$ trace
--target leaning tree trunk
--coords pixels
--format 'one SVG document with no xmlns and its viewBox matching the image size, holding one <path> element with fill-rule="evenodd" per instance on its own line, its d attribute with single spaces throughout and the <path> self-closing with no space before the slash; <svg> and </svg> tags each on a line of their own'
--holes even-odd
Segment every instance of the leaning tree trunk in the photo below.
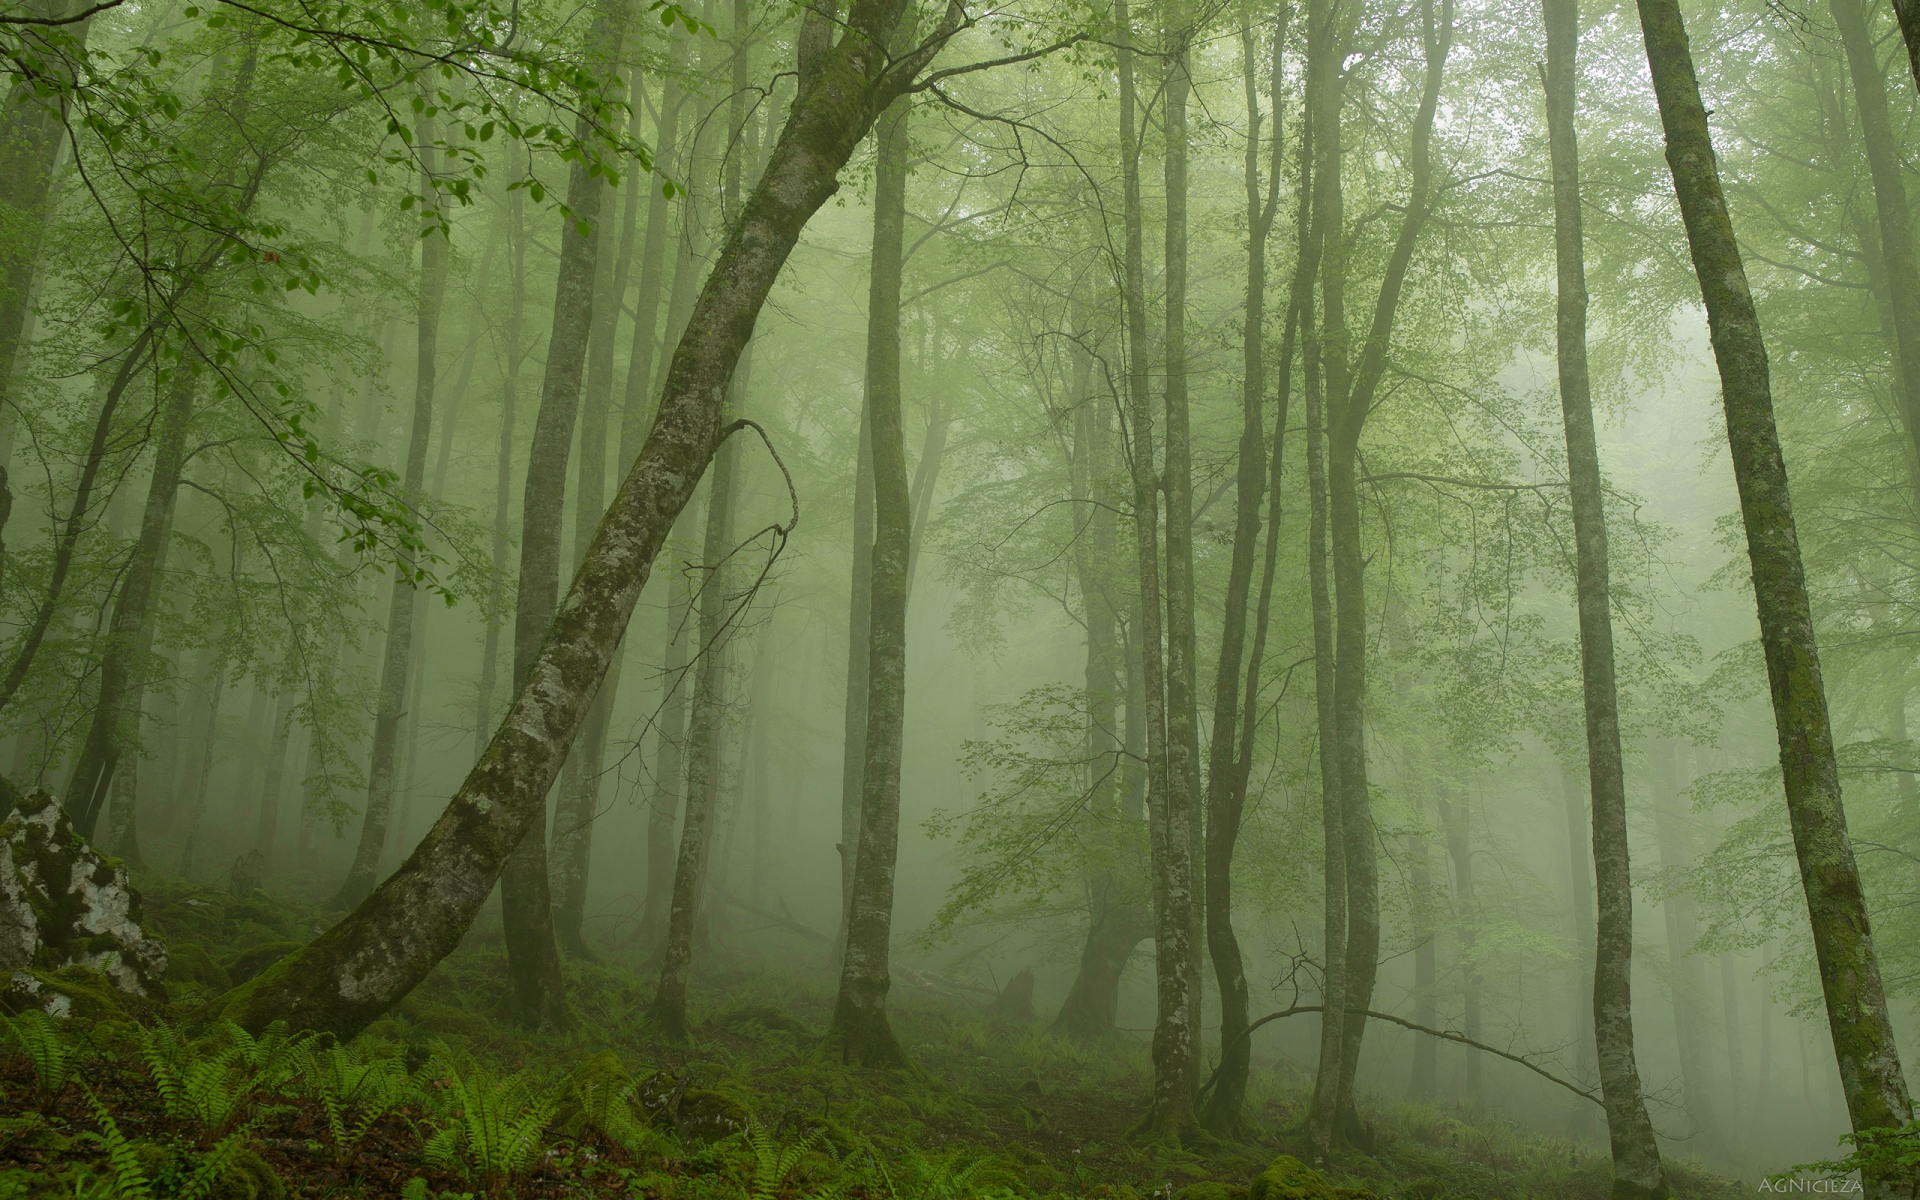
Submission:
<svg viewBox="0 0 1920 1200">
<path fill-rule="evenodd" d="M 1661 112 L 1669 164 L 1708 318 L 1711 341 L 1721 378 L 1728 437 L 1740 497 L 1779 743 L 1784 789 L 1842 1085 L 1854 1132 L 1871 1141 L 1913 1120 L 1888 1011 L 1858 868 L 1847 831 L 1829 717 L 1786 471 L 1774 417 L 1766 350 L 1717 169 L 1711 136 L 1677 0 L 1637 0 L 1650 69 Z M 1869 1195 L 1912 1196 L 1915 1184 L 1879 1168 L 1869 1168 L 1865 1181 Z"/>
<path fill-rule="evenodd" d="M 1208 761 L 1205 878 L 1206 933 L 1220 995 L 1220 1059 L 1203 1115 L 1206 1126 L 1228 1136 L 1239 1131 L 1251 1060 L 1249 993 L 1243 957 L 1232 923 L 1231 870 L 1245 796 L 1242 756 L 1251 764 L 1251 745 L 1238 744 L 1242 674 L 1255 556 L 1267 483 L 1264 404 L 1266 245 L 1278 204 L 1278 171 L 1281 148 L 1277 121 L 1287 9 L 1282 7 L 1274 25 L 1271 96 L 1276 114 L 1273 153 L 1263 196 L 1259 153 L 1261 117 L 1251 10 L 1242 10 L 1243 91 L 1249 121 L 1243 171 L 1248 225 L 1243 344 L 1242 424 L 1236 480 L 1236 513 L 1214 691 L 1214 714 Z"/>
<path fill-rule="evenodd" d="M 910 1061 L 894 1036 L 886 1012 L 900 807 L 900 776 L 904 725 L 907 574 L 912 528 L 912 507 L 905 457 L 901 396 L 899 333 L 904 252 L 905 194 L 909 169 L 908 100 L 901 99 L 877 122 L 866 371 L 866 421 L 872 465 L 875 531 L 870 562 L 866 719 L 858 833 L 836 1004 L 822 1052 L 851 1065 L 904 1068 Z"/>
<path fill-rule="evenodd" d="M 401 722 L 406 713 L 412 662 L 417 589 L 409 572 L 415 564 L 397 563 L 391 589 L 373 742 L 368 769 L 368 790 L 361 831 L 352 865 L 333 900 L 337 907 L 352 908 L 372 891 L 387 844 L 392 815 Z M 439 319 L 447 274 L 445 238 L 436 229 L 422 236 L 416 312 L 417 350 L 413 413 L 402 483 L 409 497 L 420 497 L 425 484 L 435 396 Z M 423 116 L 415 136 L 422 156 L 423 190 L 433 197 L 434 118 Z"/>
<path fill-rule="evenodd" d="M 1555 218 L 1558 365 L 1575 541 L 1577 605 L 1580 634 L 1594 869 L 1598 901 L 1592 993 L 1594 1043 L 1612 1155 L 1615 1196 L 1621 1199 L 1664 1196 L 1667 1185 L 1637 1071 L 1631 1003 L 1632 898 L 1625 791 L 1610 610 L 1608 551 L 1603 489 L 1591 403 L 1586 341 L 1587 303 L 1576 129 L 1578 0 L 1544 0 L 1547 52 L 1545 75 Z M 1584 860 L 1573 865 L 1582 940 L 1586 937 Z M 1569 838 L 1575 840 L 1579 822 L 1569 813 Z M 1578 806 L 1570 788 L 1568 804 Z"/>
<path fill-rule="evenodd" d="M 596 263 L 606 239 L 599 228 L 608 186 L 581 157 L 570 168 L 553 311 L 539 406 L 530 446 L 522 510 L 521 545 L 514 633 L 514 677 L 517 690 L 525 688 L 555 616 L 559 584 L 566 479 L 593 316 Z M 560 1029 L 571 1025 L 552 910 L 544 814 L 515 849 L 501 879 L 503 921 L 510 977 L 520 1017 L 530 1027 Z M 628 17 L 625 0 L 600 0 L 587 41 L 599 63 L 617 63 Z M 594 134 L 588 118 L 580 117 L 575 135 L 584 142 Z M 589 692 L 597 692 L 600 679 L 597 673 Z"/>
<path fill-rule="evenodd" d="M 913 54 L 892 58 L 881 52 L 903 6 L 897 0 L 854 9 L 837 42 L 804 61 L 799 89 L 767 167 L 728 234 L 673 357 L 653 428 L 606 516 L 498 732 L 440 817 L 405 863 L 347 918 L 221 1001 L 221 1010 L 250 1030 L 284 1019 L 290 1026 L 350 1037 L 408 993 L 462 938 L 512 851 L 542 819 L 545 799 L 613 654 L 662 544 L 716 449 L 737 428 L 724 423 L 721 397 L 766 298 L 808 220 L 838 189 L 838 174 L 880 110 L 909 85 L 960 24 L 960 10 L 950 9 L 938 32 Z"/>
</svg>

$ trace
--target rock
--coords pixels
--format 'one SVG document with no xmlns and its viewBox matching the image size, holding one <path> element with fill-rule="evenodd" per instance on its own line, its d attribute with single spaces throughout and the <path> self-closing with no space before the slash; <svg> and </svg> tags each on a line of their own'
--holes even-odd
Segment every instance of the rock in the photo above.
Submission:
<svg viewBox="0 0 1920 1200">
<path fill-rule="evenodd" d="M 64 968 L 79 966 L 98 973 L 118 992 L 151 1000 L 165 1000 L 163 980 L 168 963 L 165 947 L 142 928 L 140 898 L 120 861 L 102 856 L 75 832 L 49 792 L 37 789 L 21 797 L 11 815 L 0 826 L 0 971 L 10 978 L 8 1001 L 20 996 L 53 1010 L 54 1000 L 38 1000 Z M 53 996 L 68 993 L 52 987 Z"/>
<path fill-rule="evenodd" d="M 94 1021 L 124 1018 L 127 1014 L 121 1003 L 121 995 L 101 972 L 76 964 L 54 971 L 31 968 L 14 971 L 0 990 L 0 1007 L 11 1013 L 19 1013 L 37 1007 L 56 1017 L 75 1016 Z"/>
<path fill-rule="evenodd" d="M 1337 1187 L 1328 1182 L 1323 1175 L 1291 1156 L 1281 1154 L 1254 1180 L 1249 1189 L 1249 1200 L 1361 1200 L 1373 1194 L 1364 1189 Z"/>
<path fill-rule="evenodd" d="M 195 943 L 176 941 L 169 953 L 168 978 L 202 986 L 217 994 L 227 991 L 232 985 L 226 970 L 201 946 Z"/>
</svg>

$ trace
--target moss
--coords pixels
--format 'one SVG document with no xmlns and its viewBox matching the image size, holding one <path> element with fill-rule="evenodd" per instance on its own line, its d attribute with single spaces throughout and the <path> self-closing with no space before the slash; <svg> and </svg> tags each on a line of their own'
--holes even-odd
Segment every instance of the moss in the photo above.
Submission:
<svg viewBox="0 0 1920 1200">
<path fill-rule="evenodd" d="M 251 1149 L 241 1149 L 207 1194 L 210 1200 L 285 1200 L 287 1193 L 285 1184 L 264 1159 Z"/>
<path fill-rule="evenodd" d="M 0 995 L 0 1007 L 15 1015 L 31 1007 L 39 1007 L 56 1016 L 71 1016 L 91 1021 L 122 1020 L 129 1015 L 122 1002 L 124 997 L 98 972 L 86 967 L 74 965 L 52 970 L 34 968 L 15 972 Z"/>
<path fill-rule="evenodd" d="M 189 942 L 175 944 L 170 949 L 167 976 L 169 980 L 196 984 L 217 993 L 227 991 L 233 985 L 228 973 L 200 944 Z"/>
<path fill-rule="evenodd" d="M 1249 1187 L 1216 1181 L 1205 1181 L 1188 1185 L 1177 1193 L 1177 1200 L 1249 1200 Z"/>
<path fill-rule="evenodd" d="M 1334 1186 L 1317 1171 L 1291 1156 L 1283 1155 L 1275 1159 L 1252 1183 L 1248 1191 L 1248 1200 L 1368 1200 L 1374 1194 L 1365 1189 Z"/>
<path fill-rule="evenodd" d="M 682 1136 L 701 1142 L 716 1141 L 744 1131 L 751 1120 L 751 1111 L 739 1099 L 715 1090 L 690 1088 L 683 1093 L 675 1112 L 674 1126 Z"/>
<path fill-rule="evenodd" d="M 256 978 L 288 955 L 300 948 L 301 943 L 289 940 L 276 940 L 255 945 L 226 959 L 225 968 L 233 986 L 245 983 Z"/>
</svg>

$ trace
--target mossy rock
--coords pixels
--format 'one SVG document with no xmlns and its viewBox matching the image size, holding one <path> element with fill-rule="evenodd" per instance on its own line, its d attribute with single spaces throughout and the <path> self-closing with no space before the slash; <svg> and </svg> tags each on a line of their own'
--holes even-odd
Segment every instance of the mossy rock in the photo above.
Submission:
<svg viewBox="0 0 1920 1200">
<path fill-rule="evenodd" d="M 118 991 L 160 1001 L 167 999 L 162 981 L 169 964 L 165 947 L 144 929 L 141 896 L 132 887 L 122 862 L 100 855 L 72 826 L 49 792 L 39 788 L 23 796 L 0 827 L 0 973 L 32 969 L 53 972 L 77 964 L 98 971 Z"/>
<path fill-rule="evenodd" d="M 1188 1185 L 1177 1192 L 1177 1200 L 1249 1200 L 1249 1187 L 1215 1181 L 1206 1181 Z"/>
<path fill-rule="evenodd" d="M 725 1093 L 713 1090 L 689 1088 L 681 1096 L 674 1114 L 674 1127 L 684 1137 L 703 1142 L 716 1141 L 745 1131 L 752 1119 L 751 1111 L 739 1100 Z"/>
<path fill-rule="evenodd" d="M 1401 1187 L 1400 1192 L 1401 1200 L 1445 1200 L 1448 1194 L 1445 1184 L 1439 1179 L 1430 1176 L 1415 1180 Z"/>
<path fill-rule="evenodd" d="M 1371 1200 L 1373 1193 L 1365 1189 L 1334 1186 L 1320 1173 L 1291 1156 L 1283 1155 L 1275 1159 L 1252 1183 L 1248 1191 L 1248 1200 Z"/>
<path fill-rule="evenodd" d="M 210 1200 L 286 1200 L 288 1188 L 263 1157 L 252 1150 L 243 1148 L 239 1150 L 206 1194 Z"/>
<path fill-rule="evenodd" d="M 0 992 L 0 1007 L 13 1015 L 37 1007 L 56 1017 L 77 1017 L 91 1021 L 125 1020 L 128 1015 L 121 995 L 102 973 L 76 964 L 53 971 L 34 968 L 15 971 Z"/>
<path fill-rule="evenodd" d="M 225 970 L 230 979 L 230 986 L 236 986 L 253 980 L 279 961 L 300 948 L 302 943 L 286 940 L 279 940 L 259 943 L 228 958 L 225 964 Z"/>
<path fill-rule="evenodd" d="M 170 950 L 167 975 L 169 979 L 199 985 L 217 993 L 227 991 L 233 984 L 226 970 L 199 943 L 176 943 Z"/>
<path fill-rule="evenodd" d="M 491 1039 L 497 1032 L 494 1023 L 481 1013 L 443 1004 L 422 1004 L 411 1016 L 420 1027 L 440 1036 L 456 1035 L 478 1040 Z"/>
</svg>

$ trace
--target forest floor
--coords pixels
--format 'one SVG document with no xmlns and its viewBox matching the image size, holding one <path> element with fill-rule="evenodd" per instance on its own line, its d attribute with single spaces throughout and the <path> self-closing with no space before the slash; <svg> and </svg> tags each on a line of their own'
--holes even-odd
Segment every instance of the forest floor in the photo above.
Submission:
<svg viewBox="0 0 1920 1200">
<path fill-rule="evenodd" d="M 617 965 L 569 965 L 578 1029 L 568 1037 L 528 1035 L 509 1019 L 503 956 L 481 929 L 400 1006 L 347 1047 L 194 1028 L 193 1014 L 205 1001 L 325 926 L 326 914 L 255 891 L 243 896 L 169 879 L 143 879 L 149 920 L 172 950 L 168 1005 L 133 1014 L 109 1010 L 74 972 L 75 1017 L 55 1023 L 16 1017 L 0 1068 L 0 1197 L 472 1197 L 652 1196 L 672 1200 L 1008 1200 L 1058 1196 L 1110 1200 L 1237 1200 L 1294 1142 L 1306 1095 L 1258 1074 L 1248 1102 L 1248 1140 L 1182 1148 L 1128 1141 L 1149 1089 L 1148 1061 L 1137 1044 L 1083 1048 L 973 1002 L 895 987 L 895 1030 L 918 1066 L 914 1074 L 849 1071 L 815 1053 L 832 1005 L 831 980 L 712 954 L 697 981 L 695 1034 L 687 1044 L 662 1044 L 643 1020 L 651 976 Z M 1611 1191 L 1605 1155 L 1494 1120 L 1430 1105 L 1374 1112 L 1374 1153 L 1348 1152 L 1329 1181 L 1308 1172 L 1269 1174 L 1258 1200 L 1335 1200 L 1345 1197 L 1601 1200 Z M 1671 1165 L 1676 1200 L 1745 1196 L 1749 1187 L 1680 1163 Z"/>
</svg>

